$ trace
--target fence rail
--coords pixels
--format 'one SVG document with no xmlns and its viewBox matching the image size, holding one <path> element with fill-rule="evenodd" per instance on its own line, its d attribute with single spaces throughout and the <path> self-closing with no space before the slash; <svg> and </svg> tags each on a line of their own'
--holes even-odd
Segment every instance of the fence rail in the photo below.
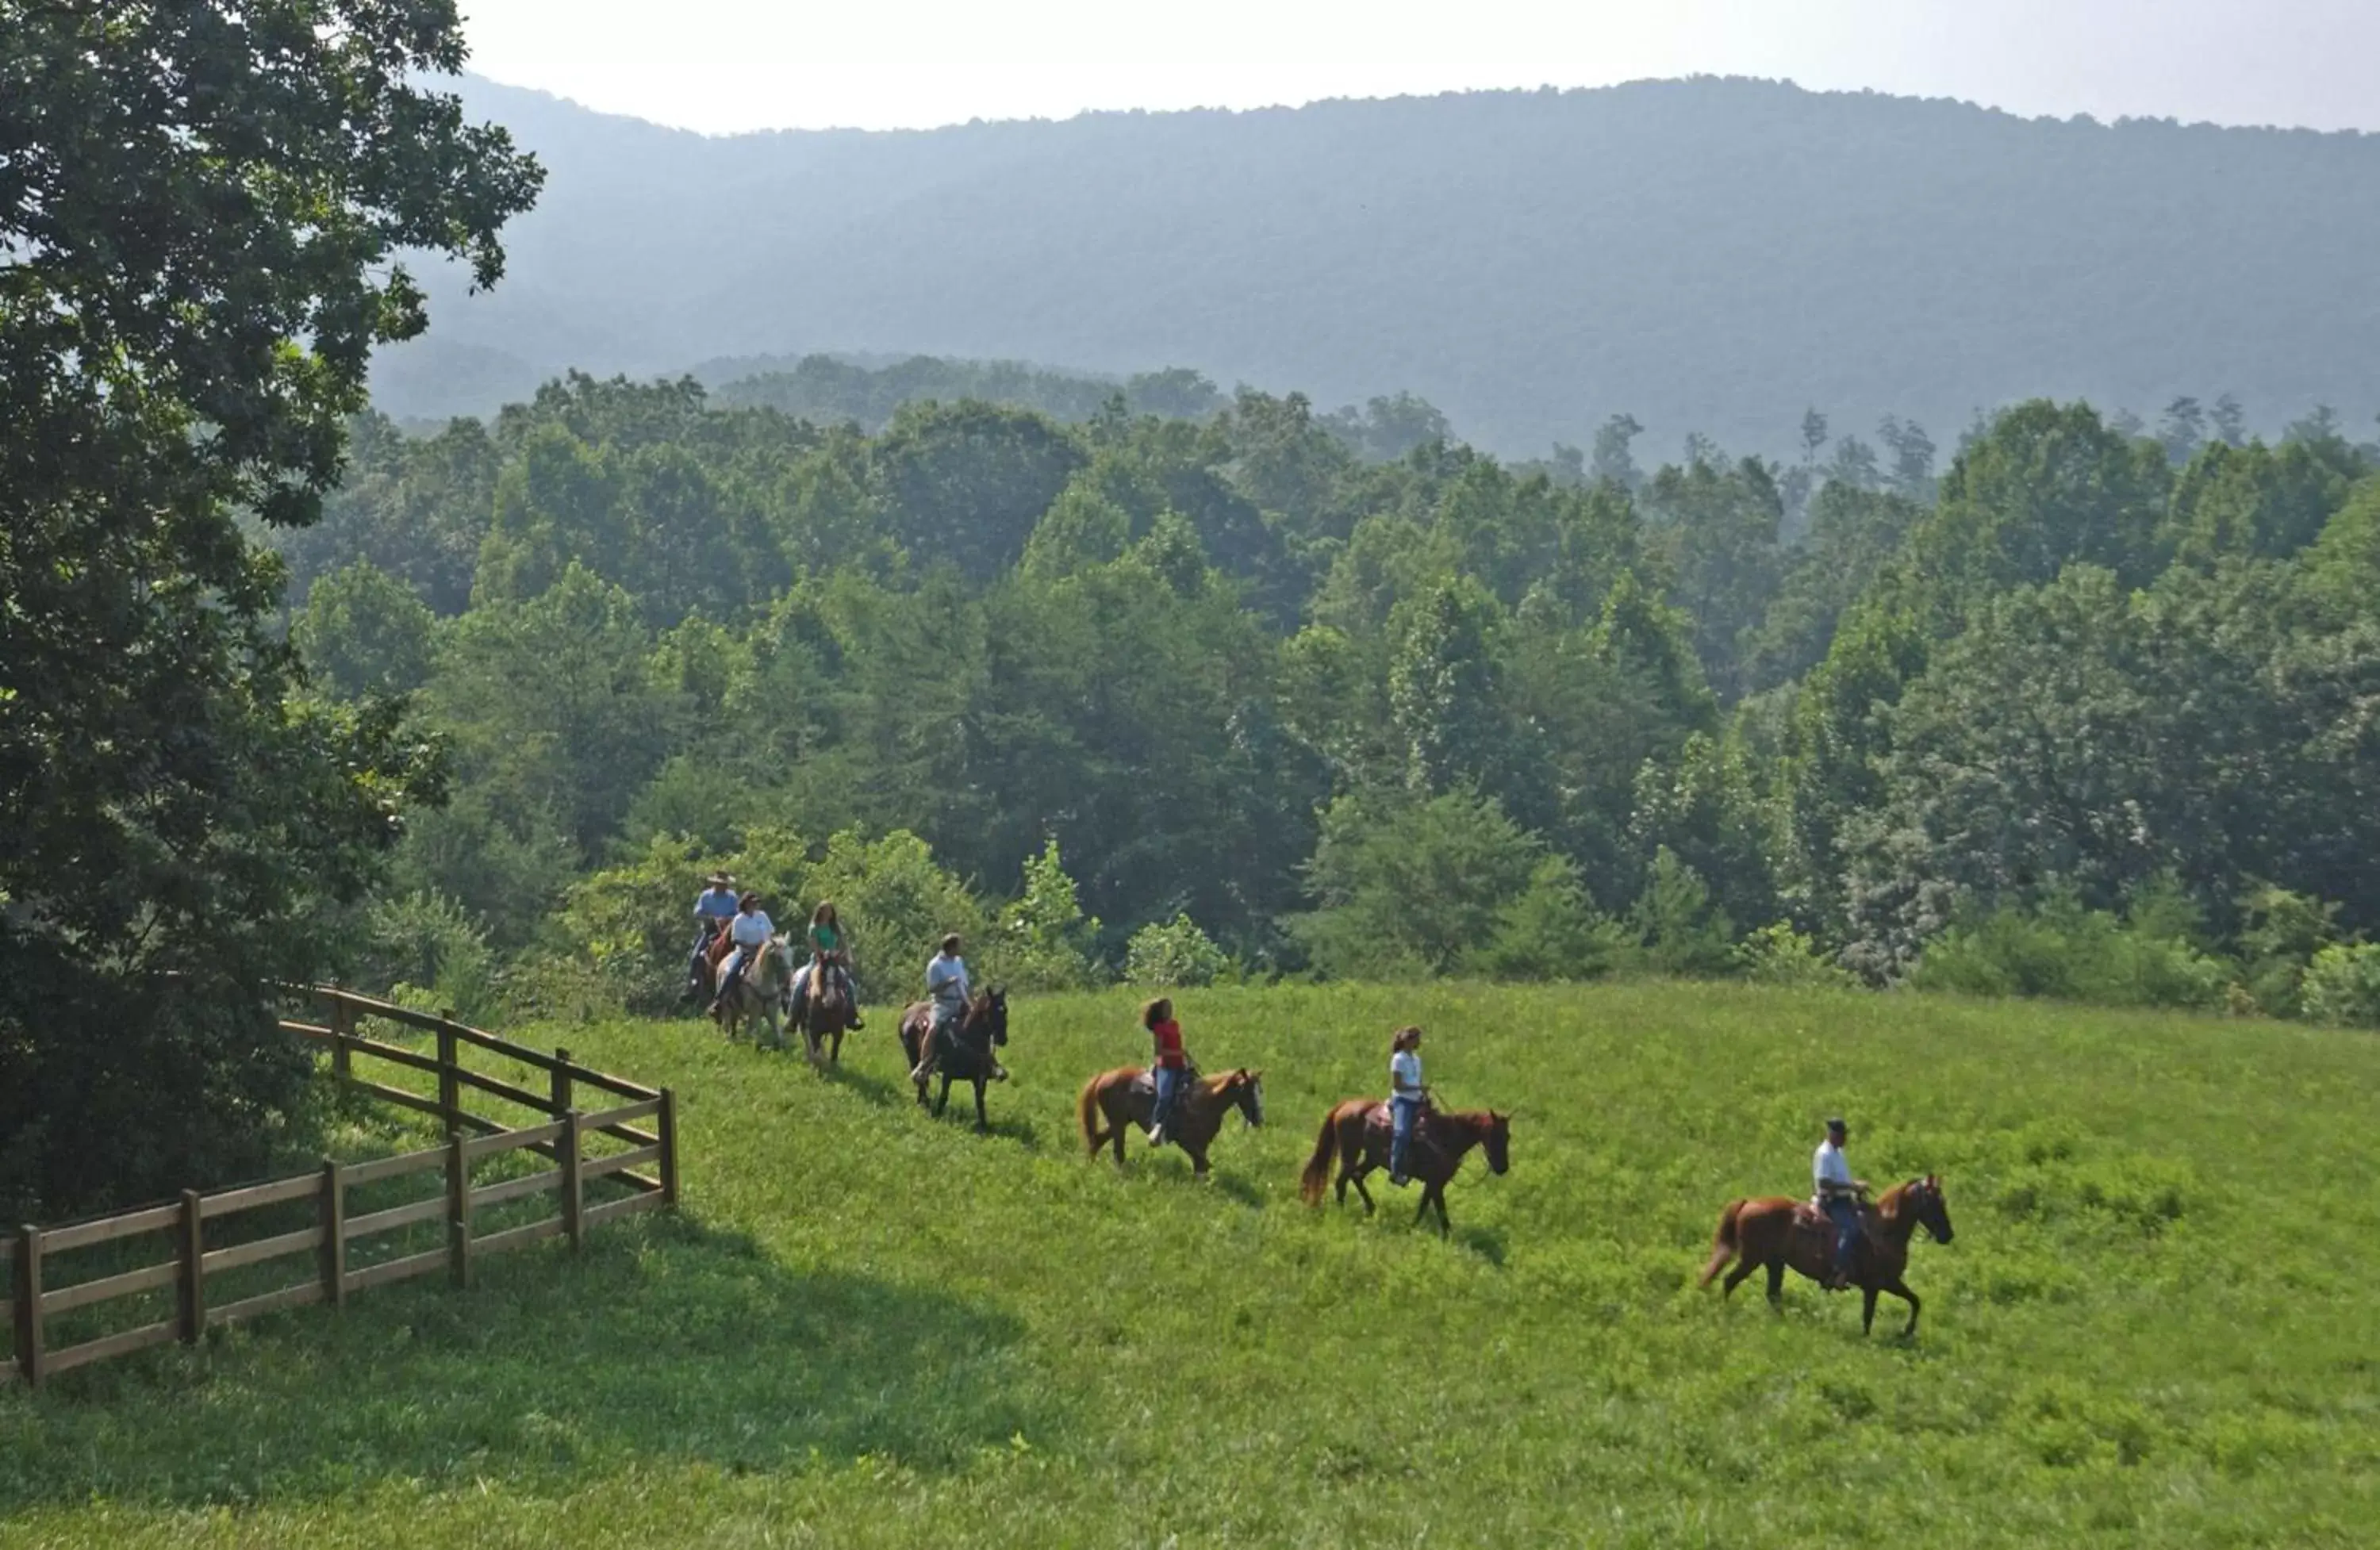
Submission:
<svg viewBox="0 0 2380 1550">
<path fill-rule="evenodd" d="M 439 1118 L 448 1137 L 443 1145 L 355 1164 L 325 1159 L 315 1171 L 206 1193 L 186 1191 L 176 1202 L 49 1228 L 26 1224 L 0 1240 L 0 1321 L 12 1334 L 0 1381 L 35 1385 L 76 1367 L 176 1341 L 194 1345 L 208 1329 L 310 1303 L 342 1306 L 355 1291 L 444 1271 L 456 1288 L 468 1287 L 476 1259 L 559 1236 L 578 1249 L 589 1227 L 678 1202 L 674 1095 L 577 1065 L 563 1048 L 548 1054 L 461 1023 L 329 987 L 302 992 L 324 1010 L 325 1022 L 283 1021 L 291 1035 L 327 1047 L 336 1078 L 346 1088 Z M 48 1339 L 51 1317 L 170 1289 L 175 1292 L 172 1316 L 58 1347 Z M 146 1236 L 167 1237 L 166 1257 L 58 1285 L 55 1256 Z M 217 1305 L 209 1303 L 209 1277 L 303 1257 L 304 1278 Z M 351 1267 L 354 1245 L 439 1219 L 447 1224 L 444 1246 Z M 437 1170 L 443 1177 L 440 1195 L 356 1215 L 347 1210 L 357 1189 Z M 495 1054 L 546 1073 L 543 1094 L 461 1065 L 465 1047 Z M 483 1208 L 552 1195 L 556 1214 L 479 1233 L 473 1220 Z M 284 1230 L 209 1248 L 209 1226 L 278 1208 Z M 482 1184 L 472 1181 L 473 1165 L 515 1152 L 543 1158 L 552 1168 Z M 365 1036 L 356 1030 L 370 1018 L 433 1035 L 436 1056 Z M 436 1078 L 435 1097 L 357 1075 L 359 1059 Z M 530 1111 L 538 1120 L 516 1125 L 464 1108 L 466 1090 Z M 587 1186 L 607 1179 L 629 1193 L 590 1205 Z M 287 1228 L 288 1207 L 313 1200 L 313 1225 Z M 605 1107 L 578 1108 L 578 1089 L 593 1089 Z M 598 1137 L 628 1149 L 590 1155 L 589 1142 Z"/>
</svg>

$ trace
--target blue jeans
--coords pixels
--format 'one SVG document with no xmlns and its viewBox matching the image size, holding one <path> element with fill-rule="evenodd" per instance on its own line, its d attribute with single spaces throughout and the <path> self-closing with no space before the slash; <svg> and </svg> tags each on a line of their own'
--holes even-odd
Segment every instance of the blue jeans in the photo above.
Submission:
<svg viewBox="0 0 2380 1550">
<path fill-rule="evenodd" d="M 1836 1226 L 1835 1257 L 1838 1267 L 1847 1277 L 1852 1273 L 1855 1247 L 1862 1230 L 1858 1208 L 1851 1199 L 1838 1196 L 1826 1202 L 1825 1210 Z"/>
<path fill-rule="evenodd" d="M 1178 1068 L 1157 1067 L 1151 1072 L 1155 1088 L 1151 1126 L 1160 1130 L 1169 1124 L 1184 1072 Z"/>
<path fill-rule="evenodd" d="M 1422 1108 L 1420 1097 L 1391 1097 L 1392 1136 L 1390 1169 L 1393 1180 L 1408 1178 L 1407 1165 L 1411 1139 Z"/>
</svg>

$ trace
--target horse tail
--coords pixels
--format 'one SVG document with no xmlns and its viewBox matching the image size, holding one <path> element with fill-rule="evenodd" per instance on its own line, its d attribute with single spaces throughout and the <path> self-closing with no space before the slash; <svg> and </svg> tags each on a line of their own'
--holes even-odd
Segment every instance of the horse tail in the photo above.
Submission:
<svg viewBox="0 0 2380 1550">
<path fill-rule="evenodd" d="M 1095 1075 L 1082 1087 L 1077 1105 L 1078 1119 L 1087 1153 L 1096 1157 L 1101 1140 L 1099 1130 L 1099 1089 L 1103 1077 Z"/>
<path fill-rule="evenodd" d="M 1300 1175 L 1300 1194 L 1308 1206 L 1319 1205 L 1328 1183 L 1330 1171 L 1336 1151 L 1338 1136 L 1338 1115 L 1335 1108 L 1324 1118 L 1315 1149 Z"/>
<path fill-rule="evenodd" d="M 1739 1217 L 1747 1201 L 1739 1197 L 1724 1208 L 1714 1237 L 1712 1255 L 1697 1283 L 1699 1288 L 1706 1288 L 1735 1255 L 1739 1249 L 1738 1235 Z"/>
</svg>

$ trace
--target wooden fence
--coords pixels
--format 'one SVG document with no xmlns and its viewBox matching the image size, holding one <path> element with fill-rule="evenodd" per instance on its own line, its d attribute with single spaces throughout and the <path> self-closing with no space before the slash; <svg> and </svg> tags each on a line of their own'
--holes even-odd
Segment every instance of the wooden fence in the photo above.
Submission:
<svg viewBox="0 0 2380 1550">
<path fill-rule="evenodd" d="M 21 1226 L 0 1248 L 0 1323 L 14 1333 L 10 1360 L 0 1362 L 0 1379 L 37 1385 L 55 1374 L 176 1340 L 195 1344 L 206 1329 L 315 1302 L 341 1305 L 353 1292 L 444 1270 L 457 1289 L 469 1286 L 475 1259 L 560 1235 L 578 1248 L 588 1229 L 618 1217 L 677 1204 L 674 1096 L 576 1064 L 563 1048 L 549 1054 L 457 1023 L 326 987 L 302 993 L 323 1011 L 324 1022 L 284 1021 L 291 1034 L 326 1046 L 340 1083 L 377 1099 L 437 1117 L 448 1138 L 443 1145 L 355 1164 L 327 1160 L 309 1173 L 210 1193 L 185 1191 L 178 1201 L 57 1227 Z M 50 1266 L 60 1254 L 164 1235 L 168 1258 L 59 1285 Z M 54 1349 L 45 1337 L 52 1317 L 121 1299 L 132 1300 L 136 1316 L 164 1313 L 135 1326 Z M 303 1258 L 304 1278 L 219 1304 L 210 1302 L 209 1278 L 264 1263 Z M 351 1214 L 356 1191 L 434 1171 L 443 1188 L 429 1198 Z M 445 1223 L 443 1244 L 352 1266 L 360 1244 L 434 1220 Z M 464 1049 L 486 1050 L 545 1073 L 542 1093 L 465 1067 Z M 510 1202 L 551 1194 L 556 1214 L 475 1234 L 478 1213 Z M 552 1163 L 552 1168 L 478 1185 L 473 1165 L 516 1152 Z M 375 1061 L 435 1077 L 435 1096 L 355 1074 L 358 1062 Z M 358 1027 L 374 1019 L 433 1035 L 435 1055 L 362 1035 Z M 464 1092 L 491 1096 L 540 1117 L 542 1122 L 516 1126 L 464 1108 Z M 236 1219 L 283 1228 L 310 1201 L 310 1224 L 230 1243 Z M 589 1185 L 609 1179 L 627 1193 L 589 1205 Z M 580 1108 L 584 1092 L 604 1107 Z"/>
</svg>

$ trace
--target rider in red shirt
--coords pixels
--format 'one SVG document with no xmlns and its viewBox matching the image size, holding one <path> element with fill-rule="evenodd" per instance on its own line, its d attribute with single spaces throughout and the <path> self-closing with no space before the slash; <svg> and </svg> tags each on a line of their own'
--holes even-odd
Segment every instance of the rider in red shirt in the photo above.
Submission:
<svg viewBox="0 0 2380 1550">
<path fill-rule="evenodd" d="M 1152 1074 L 1156 1094 L 1148 1136 L 1151 1145 L 1160 1145 L 1181 1086 L 1186 1076 L 1188 1063 L 1180 1026 L 1174 1019 L 1171 999 L 1160 998 L 1147 1004 L 1143 1012 L 1143 1023 L 1152 1036 L 1154 1052 Z"/>
</svg>

